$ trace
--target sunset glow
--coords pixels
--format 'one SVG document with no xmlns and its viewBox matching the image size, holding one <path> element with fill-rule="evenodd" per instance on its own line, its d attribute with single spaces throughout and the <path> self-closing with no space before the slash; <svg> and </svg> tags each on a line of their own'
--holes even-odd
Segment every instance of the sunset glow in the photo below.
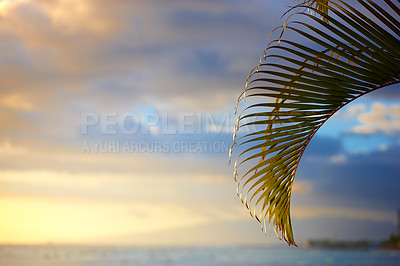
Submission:
<svg viewBox="0 0 400 266">
<path fill-rule="evenodd" d="M 241 93 L 248 73 L 255 65 L 268 42 L 269 31 L 285 22 L 280 17 L 292 1 L 212 1 L 162 0 L 148 1 L 68 0 L 0 0 L 0 243 L 7 244 L 53 243 L 137 245 L 222 244 L 282 243 L 274 237 L 266 237 L 236 195 L 236 186 L 232 176 L 234 162 L 228 165 L 228 150 L 232 143 L 232 132 L 236 118 L 234 111 L 237 96 Z M 311 238 L 356 239 L 384 239 L 396 229 L 400 181 L 400 101 L 399 86 L 395 85 L 360 99 L 337 113 L 318 132 L 302 158 L 294 184 L 291 210 L 296 239 L 302 242 Z M 119 144 L 120 149 L 111 149 Z"/>
</svg>

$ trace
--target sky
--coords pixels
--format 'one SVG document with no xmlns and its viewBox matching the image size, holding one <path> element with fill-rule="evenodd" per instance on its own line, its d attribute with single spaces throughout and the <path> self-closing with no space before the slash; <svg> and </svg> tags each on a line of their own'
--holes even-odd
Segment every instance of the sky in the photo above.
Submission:
<svg viewBox="0 0 400 266">
<path fill-rule="evenodd" d="M 293 1 L 229 0 L 150 0 L 146 1 L 66 0 L 0 0 L 0 160 L 0 243 L 23 244 L 42 244 L 47 243 L 123 245 L 281 244 L 274 235 L 266 237 L 236 196 L 236 186 L 232 176 L 233 166 L 228 164 L 228 150 L 232 142 L 232 133 L 235 120 L 234 107 L 250 70 L 256 65 L 268 41 L 269 32 L 284 22 L 280 17 Z M 400 99 L 399 86 L 392 85 L 358 99 L 335 114 L 319 131 L 311 142 L 302 159 L 295 179 L 291 209 L 295 239 L 300 243 L 310 239 L 362 239 L 381 240 L 396 232 L 397 215 L 400 199 Z"/>
</svg>

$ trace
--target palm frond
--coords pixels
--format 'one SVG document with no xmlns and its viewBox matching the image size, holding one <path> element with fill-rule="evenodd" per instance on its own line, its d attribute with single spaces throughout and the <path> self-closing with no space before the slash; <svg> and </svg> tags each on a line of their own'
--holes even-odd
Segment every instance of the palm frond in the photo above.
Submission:
<svg viewBox="0 0 400 266">
<path fill-rule="evenodd" d="M 297 35 L 296 39 L 284 39 L 280 37 L 269 44 L 259 64 L 249 74 L 244 92 L 238 97 L 238 104 L 246 99 L 244 108 L 238 117 L 230 157 L 233 151 L 239 153 L 235 162 L 234 176 L 239 197 L 250 212 L 262 225 L 263 230 L 272 223 L 273 227 L 289 245 L 295 245 L 290 218 L 290 201 L 294 177 L 302 155 L 308 144 L 319 128 L 335 113 L 348 103 L 370 92 L 388 85 L 400 82 L 400 1 L 385 0 L 379 4 L 371 0 L 357 0 L 357 6 L 353 6 L 341 0 L 307 1 L 300 6 L 312 12 L 295 11 L 284 29 Z M 310 6 L 311 2 L 319 5 Z M 239 169 L 244 172 L 239 175 Z"/>
<path fill-rule="evenodd" d="M 321 12 L 325 14 L 328 14 L 328 7 L 329 1 L 327 0 L 294 0 L 294 2 L 299 1 L 303 2 L 302 3 L 301 6 L 306 7 L 313 7 Z M 325 21 L 327 21 L 326 18 Z"/>
</svg>

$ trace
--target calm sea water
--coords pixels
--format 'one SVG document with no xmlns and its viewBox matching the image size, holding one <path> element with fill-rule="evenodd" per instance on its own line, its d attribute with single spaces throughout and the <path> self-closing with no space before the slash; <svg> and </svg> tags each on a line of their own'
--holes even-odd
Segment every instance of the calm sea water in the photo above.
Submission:
<svg viewBox="0 0 400 266">
<path fill-rule="evenodd" d="M 250 266 L 273 265 L 400 265 L 400 251 L 354 250 L 333 250 L 319 249 L 285 248 L 258 246 L 201 247 L 71 247 L 49 246 L 0 246 L 0 266 L 47 266 L 51 265 L 58 266 L 106 266 L 135 265 L 152 266 L 171 265 L 188 266 L 211 265 L 219 266 L 242 265 Z"/>
</svg>

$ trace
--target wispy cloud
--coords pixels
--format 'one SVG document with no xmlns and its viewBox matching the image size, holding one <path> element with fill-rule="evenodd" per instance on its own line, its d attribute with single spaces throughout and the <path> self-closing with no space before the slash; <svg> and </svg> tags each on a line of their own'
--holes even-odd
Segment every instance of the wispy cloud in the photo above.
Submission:
<svg viewBox="0 0 400 266">
<path fill-rule="evenodd" d="M 386 211 L 365 209 L 355 208 L 346 208 L 324 207 L 306 207 L 296 206 L 291 209 L 295 218 L 302 219 L 307 219 L 321 217 L 337 217 L 355 219 L 362 220 L 366 220 L 380 222 L 389 222 L 396 225 L 397 220 L 396 211 Z"/>
<path fill-rule="evenodd" d="M 370 111 L 362 113 L 358 115 L 358 121 L 363 124 L 356 126 L 353 130 L 354 133 L 365 134 L 372 134 L 382 132 L 388 134 L 394 134 L 400 131 L 400 105 L 395 105 L 387 106 L 380 103 L 374 103 Z"/>
</svg>

